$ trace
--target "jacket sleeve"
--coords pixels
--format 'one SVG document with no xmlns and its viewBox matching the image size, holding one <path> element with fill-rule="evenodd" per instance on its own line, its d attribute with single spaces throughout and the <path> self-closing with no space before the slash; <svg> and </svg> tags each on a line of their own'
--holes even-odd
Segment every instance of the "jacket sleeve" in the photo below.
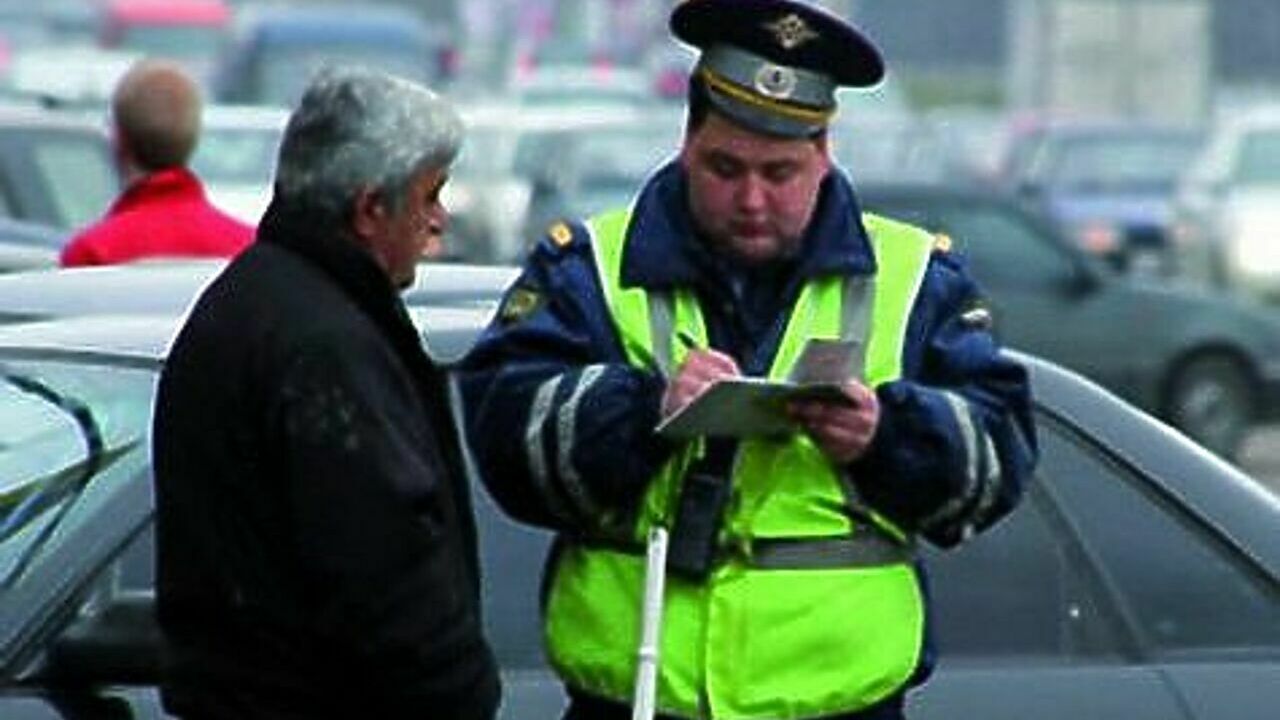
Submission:
<svg viewBox="0 0 1280 720">
<path fill-rule="evenodd" d="M 991 332 L 992 318 L 979 290 L 957 257 L 935 252 L 908 325 L 907 346 L 902 378 L 876 388 L 882 416 L 869 452 L 849 470 L 862 499 L 904 528 L 920 533 L 939 546 L 951 547 L 995 523 L 1015 506 L 1033 472 L 1038 453 L 1033 423 L 1030 390 L 1025 368 L 1001 352 Z"/>
<path fill-rule="evenodd" d="M 626 522 L 648 482 L 671 450 L 652 430 L 658 421 L 665 378 L 657 371 L 636 368 L 625 361 L 602 296 L 585 230 L 577 226 L 571 241 L 545 239 L 532 252 L 519 279 L 510 287 L 492 322 L 464 362 L 460 374 L 467 419 L 468 440 L 488 491 L 507 513 L 521 521 L 558 530 L 590 533 Z"/>
<path fill-rule="evenodd" d="M 468 564 L 468 549 L 459 532 L 458 506 L 437 441 L 410 374 L 390 353 L 360 332 L 344 334 L 342 348 L 330 338 L 303 340 L 284 364 L 268 418 L 282 447 L 285 503 L 292 513 L 280 522 L 297 558 L 300 586 L 308 589 L 308 619 L 329 645 L 351 658 L 357 684 L 377 689 L 376 696 L 390 705 L 432 715 L 431 702 L 457 695 L 460 703 L 475 687 L 493 683 L 492 667 L 481 633 L 478 598 Z"/>
</svg>

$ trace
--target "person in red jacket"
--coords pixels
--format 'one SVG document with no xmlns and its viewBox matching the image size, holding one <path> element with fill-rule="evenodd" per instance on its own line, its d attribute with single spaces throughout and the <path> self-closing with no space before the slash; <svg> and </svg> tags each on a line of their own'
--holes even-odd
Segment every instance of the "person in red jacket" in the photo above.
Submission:
<svg viewBox="0 0 1280 720">
<path fill-rule="evenodd" d="M 202 102 L 198 86 L 178 65 L 164 60 L 145 59 L 132 66 L 120 81 L 112 97 L 112 147 L 126 187 L 101 220 L 82 230 L 64 247 L 60 259 L 63 266 L 104 265 L 158 257 L 232 257 L 252 241 L 255 229 L 217 209 L 207 199 L 202 183 L 186 166 L 198 142 Z"/>
</svg>

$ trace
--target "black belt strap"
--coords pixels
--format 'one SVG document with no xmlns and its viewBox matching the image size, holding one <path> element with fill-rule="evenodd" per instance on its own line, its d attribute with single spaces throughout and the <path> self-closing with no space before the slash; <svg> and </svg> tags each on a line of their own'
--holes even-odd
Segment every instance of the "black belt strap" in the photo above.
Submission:
<svg viewBox="0 0 1280 720">
<path fill-rule="evenodd" d="M 748 562 L 752 567 L 763 569 L 813 569 L 873 567 L 909 563 L 915 559 L 914 545 L 897 543 L 876 532 L 864 532 L 856 535 L 843 537 L 819 538 L 757 539 L 750 544 L 750 556 Z"/>
<path fill-rule="evenodd" d="M 733 544 L 720 548 L 717 561 L 724 562 L 736 557 L 743 560 L 750 567 L 767 570 L 806 569 L 867 568 L 912 563 L 916 557 L 915 543 L 900 543 L 878 532 L 869 530 L 850 536 L 801 538 L 781 538 L 753 539 L 736 550 Z M 645 547 L 628 541 L 576 538 L 573 542 L 599 549 L 639 556 L 645 555 Z"/>
</svg>

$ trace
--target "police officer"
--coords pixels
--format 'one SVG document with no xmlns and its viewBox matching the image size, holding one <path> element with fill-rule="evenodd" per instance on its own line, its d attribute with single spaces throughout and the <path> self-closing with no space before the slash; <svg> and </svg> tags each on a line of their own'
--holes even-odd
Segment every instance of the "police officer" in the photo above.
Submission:
<svg viewBox="0 0 1280 720">
<path fill-rule="evenodd" d="M 627 717 L 640 632 L 647 530 L 658 524 L 672 530 L 661 634 L 656 707 L 663 716 L 689 718 L 900 718 L 906 689 L 923 681 L 933 662 L 916 537 L 949 547 L 988 527 L 1015 507 L 1037 457 L 1025 369 L 998 351 L 980 291 L 944 242 L 911 225 L 861 212 L 851 181 L 829 159 L 827 132 L 838 86 L 872 87 L 884 76 L 881 55 L 864 34 L 827 12 L 795 0 L 685 0 L 669 18 L 673 34 L 702 51 L 691 78 L 686 132 L 679 156 L 644 183 L 630 208 L 548 229 L 467 362 L 470 437 L 490 491 L 512 517 L 559 532 L 544 591 L 545 637 L 549 658 L 571 695 L 568 717 Z M 855 341 L 857 373 L 843 385 L 844 400 L 814 399 L 790 405 L 791 431 L 781 436 L 664 438 L 653 428 L 721 378 L 740 375 L 785 378 L 810 337 Z"/>
</svg>

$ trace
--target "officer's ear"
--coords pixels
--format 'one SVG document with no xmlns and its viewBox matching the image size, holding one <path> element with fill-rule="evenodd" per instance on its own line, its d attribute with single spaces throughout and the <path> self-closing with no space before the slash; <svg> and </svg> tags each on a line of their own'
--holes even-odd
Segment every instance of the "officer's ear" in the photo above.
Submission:
<svg viewBox="0 0 1280 720">
<path fill-rule="evenodd" d="M 816 148 L 822 157 L 824 161 L 828 166 L 830 165 L 829 134 L 828 130 L 823 130 L 812 139 Z"/>
</svg>

